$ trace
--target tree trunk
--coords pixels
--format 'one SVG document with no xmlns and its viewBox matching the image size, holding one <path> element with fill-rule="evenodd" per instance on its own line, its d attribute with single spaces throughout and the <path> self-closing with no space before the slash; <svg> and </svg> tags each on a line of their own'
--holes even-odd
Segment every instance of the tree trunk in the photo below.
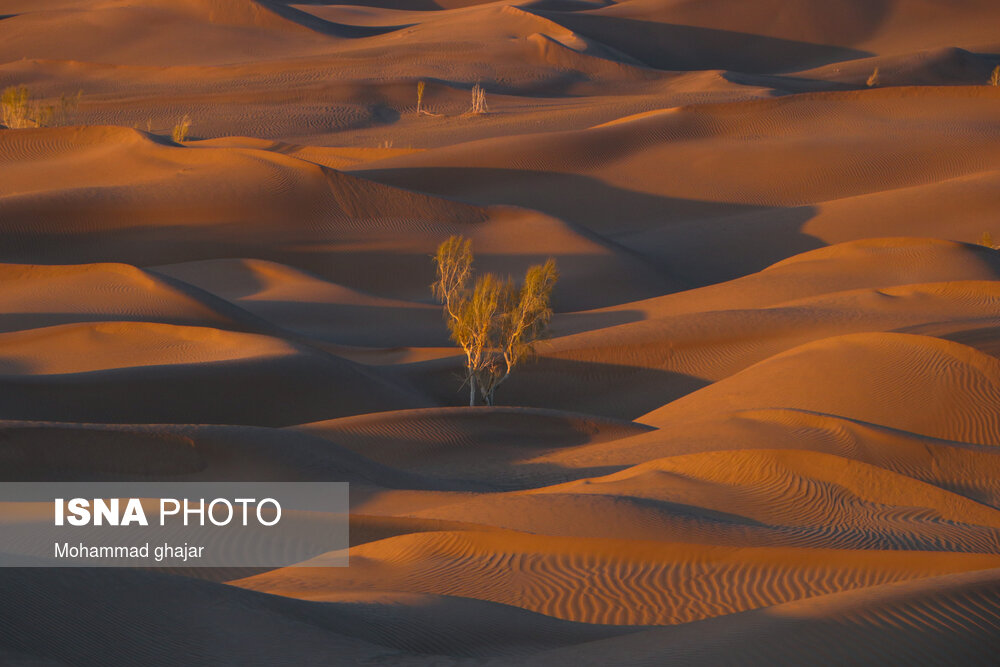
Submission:
<svg viewBox="0 0 1000 667">
<path fill-rule="evenodd" d="M 469 373 L 469 387 L 470 385 L 469 403 L 470 407 L 475 406 L 476 390 L 475 374 Z"/>
</svg>

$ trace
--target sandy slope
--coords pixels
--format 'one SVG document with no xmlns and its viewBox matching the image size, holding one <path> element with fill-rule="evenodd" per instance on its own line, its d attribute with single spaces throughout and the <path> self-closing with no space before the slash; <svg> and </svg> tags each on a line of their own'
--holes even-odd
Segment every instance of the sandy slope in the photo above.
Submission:
<svg viewBox="0 0 1000 667">
<path fill-rule="evenodd" d="M 551 254 L 560 259 L 565 277 L 579 276 L 577 289 L 562 296 L 564 308 L 592 307 L 649 295 L 667 287 L 668 281 L 615 245 L 557 219 L 524 210 L 477 207 L 379 185 L 273 151 L 223 147 L 185 147 L 136 131 L 119 128 L 58 128 L 0 135 L 0 160 L 19 164 L 13 175 L 0 185 L 0 234 L 6 241 L 7 260 L 30 258 L 37 262 L 114 261 L 146 266 L 195 260 L 251 257 L 287 263 L 356 288 L 412 298 L 426 296 L 427 255 L 451 233 L 466 233 L 478 243 L 486 269 L 520 271 L 534 258 Z M 538 240 L 529 254 L 517 240 L 526 235 Z M 133 222 L 141 210 L 143 224 Z"/>
<path fill-rule="evenodd" d="M 0 296 L 3 306 L 3 327 L 6 332 L 92 320 L 150 321 L 163 323 L 240 328 L 239 320 L 223 304 L 213 303 L 130 265 L 115 264 L 67 265 L 21 265 L 7 264 L 0 267 Z"/>
<path fill-rule="evenodd" d="M 65 325 L 0 335 L 0 391 L 6 396 L 4 417 L 55 421 L 225 423 L 284 425 L 320 415 L 364 413 L 392 403 L 399 407 L 417 407 L 426 403 L 416 392 L 397 386 L 372 371 L 330 354 L 261 336 L 206 328 L 130 322 Z M 259 382 L 284 398 L 279 404 L 270 393 L 261 392 Z"/>
<path fill-rule="evenodd" d="M 739 276 L 819 245 L 874 236 L 927 235 L 966 241 L 976 240 L 997 205 L 996 102 L 1000 95 L 994 87 L 900 88 L 795 95 L 773 100 L 669 108 L 582 130 L 485 140 L 360 165 L 357 172 L 391 184 L 486 202 L 529 206 L 575 222 L 612 238 L 675 277 L 700 285 Z M 939 228 L 941 210 L 950 211 L 947 233 Z M 560 196 L 569 189 L 580 194 L 574 197 Z"/>
<path fill-rule="evenodd" d="M 779 407 L 821 411 L 935 437 L 980 444 L 999 445 L 1000 363 L 994 358 L 958 344 L 937 339 L 904 334 L 866 333 L 825 339 L 794 348 L 642 417 L 643 422 L 659 426 L 676 414 L 697 414 L 696 403 L 709 400 L 716 409 Z M 829 391 L 828 385 L 838 386 L 838 392 Z"/>
<path fill-rule="evenodd" d="M 692 545 L 535 536 L 513 533 L 441 532 L 398 537 L 354 548 L 351 570 L 301 568 L 258 575 L 239 583 L 255 590 L 316 599 L 334 599 L 338 591 L 359 588 L 357 576 L 371 582 L 360 586 L 362 590 L 395 590 L 425 592 L 430 588 L 443 593 L 510 604 L 567 620 L 618 625 L 675 624 L 825 593 L 948 572 L 990 568 L 1000 562 L 995 556 L 892 553 L 806 550 L 730 549 Z M 494 559 L 510 564 L 490 578 L 481 575 Z"/>
<path fill-rule="evenodd" d="M 987 346 L 995 339 L 997 254 L 981 247 L 922 239 L 870 239 L 811 251 L 737 280 L 605 309 L 557 316 L 552 327 L 553 338 L 540 347 L 540 359 L 503 388 L 518 403 L 577 410 L 583 407 L 597 414 L 633 419 L 676 398 L 797 345 L 837 335 L 861 332 L 909 330 L 919 334 L 923 326 L 947 336 L 951 326 L 979 331 L 976 346 Z M 400 367 L 400 373 L 435 387 L 443 401 L 455 395 L 450 375 L 458 371 L 456 358 Z"/>
<path fill-rule="evenodd" d="M 478 481 L 489 487 L 516 487 L 561 481 L 564 473 L 557 468 L 533 465 L 532 461 L 548 452 L 582 445 L 607 443 L 647 431 L 641 425 L 553 411 L 500 408 L 482 408 L 474 411 L 459 407 L 427 410 L 413 410 L 345 418 L 298 426 L 307 433 L 321 436 L 377 462 L 412 471 Z"/>
<path fill-rule="evenodd" d="M 625 665 L 690 664 L 713 664 L 739 654 L 742 664 L 789 664 L 797 662 L 805 651 L 813 663 L 875 665 L 891 662 L 987 664 L 997 647 L 996 570 L 936 577 L 924 581 L 892 584 L 789 603 L 741 615 L 672 628 L 655 630 L 540 654 L 530 664 L 550 664 L 563 661 L 586 665 L 601 665 L 610 660 Z"/>
<path fill-rule="evenodd" d="M 993 664 L 1000 636 L 1000 251 L 974 243 L 986 231 L 1000 242 L 1000 89 L 985 85 L 1000 52 L 991 0 L 758 0 L 351 0 L 329 4 L 263 0 L 8 0 L 0 10 L 0 87 L 23 84 L 46 105 L 80 91 L 79 103 L 44 129 L 0 129 L 0 480 L 349 481 L 352 501 L 350 567 L 204 571 L 0 570 L 0 663 L 21 665 L 336 665 Z M 551 255 L 561 269 L 549 338 L 498 392 L 499 408 L 467 407 L 461 359 L 430 296 L 431 253 L 451 233 L 472 238 L 479 270 L 512 275 Z M 473 85 L 485 87 L 489 113 L 467 114 Z M 186 114 L 192 122 L 187 141 L 173 142 L 170 130 Z M 417 81 L 427 85 L 417 114 Z"/>
</svg>

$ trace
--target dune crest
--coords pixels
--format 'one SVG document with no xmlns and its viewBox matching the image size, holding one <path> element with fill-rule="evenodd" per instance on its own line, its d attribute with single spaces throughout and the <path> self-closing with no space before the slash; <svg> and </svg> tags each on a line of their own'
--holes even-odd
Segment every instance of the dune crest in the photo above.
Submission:
<svg viewBox="0 0 1000 667">
<path fill-rule="evenodd" d="M 350 547 L 282 568 L 0 569 L 0 663 L 32 666 L 521 665 L 552 666 L 994 664 L 1000 639 L 1000 62 L 996 0 L 313 0 L 5 0 L 0 8 L 0 462 L 0 482 L 348 482 Z M 496 406 L 469 405 L 468 360 L 433 292 L 435 250 L 455 235 L 472 244 L 476 319 L 496 325 L 522 293 L 505 285 L 552 258 L 558 270 L 547 326 L 495 394 Z M 48 521 L 35 506 L 6 510 L 8 522 Z M 329 531 L 332 516 L 295 512 L 311 531 Z M 203 546 L 235 549 L 249 543 L 212 533 Z"/>
</svg>

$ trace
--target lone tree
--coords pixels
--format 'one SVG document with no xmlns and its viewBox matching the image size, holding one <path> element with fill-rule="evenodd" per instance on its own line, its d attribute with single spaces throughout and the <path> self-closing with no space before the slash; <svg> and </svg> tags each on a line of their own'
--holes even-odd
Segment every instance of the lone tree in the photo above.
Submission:
<svg viewBox="0 0 1000 667">
<path fill-rule="evenodd" d="M 461 347 L 466 356 L 466 381 L 469 385 L 469 405 L 475 406 L 477 391 L 487 405 L 493 405 L 496 389 L 508 378 L 515 367 L 534 352 L 534 343 L 544 335 L 552 314 L 550 298 L 558 276 L 555 260 L 550 258 L 544 264 L 532 266 L 526 273 L 523 284 L 518 288 L 510 277 L 502 279 L 490 273 L 479 276 L 471 290 L 473 255 L 470 241 L 460 236 L 453 236 L 440 245 L 434 259 L 437 269 L 437 280 L 432 286 L 433 295 L 444 305 L 444 313 L 453 341 Z"/>
</svg>

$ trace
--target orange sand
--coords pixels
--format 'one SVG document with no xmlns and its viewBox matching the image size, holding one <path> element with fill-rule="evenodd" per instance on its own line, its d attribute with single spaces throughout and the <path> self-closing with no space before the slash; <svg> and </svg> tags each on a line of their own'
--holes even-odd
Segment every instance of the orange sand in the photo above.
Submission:
<svg viewBox="0 0 1000 667">
<path fill-rule="evenodd" d="M 437 665 L 991 664 L 1000 641 L 1000 254 L 975 242 L 987 230 L 1000 242 L 1000 89 L 985 85 L 1000 52 L 993 0 L 526 0 L 345 0 L 346 4 L 296 4 L 278 0 L 6 0 L 0 8 L 0 88 L 22 84 L 49 103 L 81 90 L 80 105 L 57 127 L 0 131 L 0 474 L 7 480 L 324 480 L 352 482 L 350 568 L 286 568 L 263 572 L 0 570 L 0 663 L 34 665 Z M 550 339 L 498 392 L 498 408 L 463 408 L 462 361 L 429 294 L 434 247 L 453 233 L 472 238 L 480 270 L 514 274 L 550 255 L 560 264 Z M 466 114 L 475 83 L 487 89 L 488 114 Z M 172 142 L 169 130 L 186 114 L 193 123 L 187 141 Z M 416 112 L 417 81 L 426 81 L 422 115 Z"/>
</svg>

